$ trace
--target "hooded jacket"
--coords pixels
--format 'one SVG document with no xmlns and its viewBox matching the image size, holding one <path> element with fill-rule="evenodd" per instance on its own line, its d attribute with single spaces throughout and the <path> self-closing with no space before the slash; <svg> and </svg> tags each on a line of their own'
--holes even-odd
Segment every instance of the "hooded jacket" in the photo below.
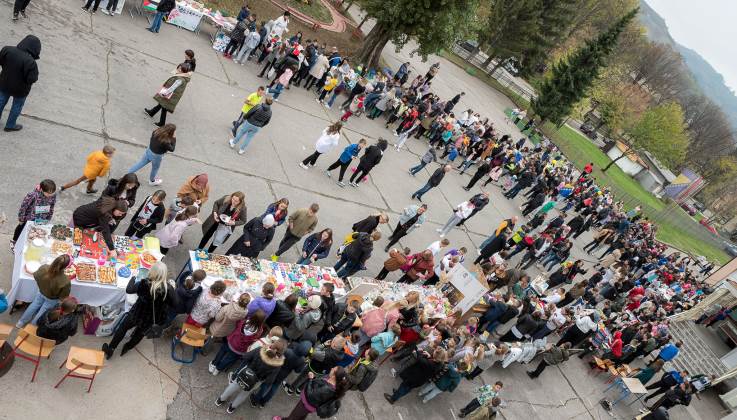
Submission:
<svg viewBox="0 0 737 420">
<path fill-rule="evenodd" d="M 224 337 L 230 334 L 234 329 L 238 321 L 246 318 L 247 314 L 247 309 L 242 307 L 236 302 L 232 302 L 227 305 L 220 308 L 213 321 L 209 327 L 210 333 L 213 337 Z"/>
<path fill-rule="evenodd" d="M 260 252 L 266 248 L 273 238 L 275 230 L 274 228 L 268 228 L 264 227 L 261 217 L 255 217 L 244 226 L 243 233 L 240 238 L 236 241 L 228 252 L 228 254 L 236 252 L 243 256 L 247 257 L 256 258 Z M 250 246 L 246 246 L 244 242 L 250 242 Z"/>
<path fill-rule="evenodd" d="M 292 323 L 296 316 L 294 311 L 288 307 L 286 303 L 282 300 L 277 300 L 273 311 L 266 320 L 266 324 L 270 327 L 279 326 L 283 328 L 283 329 L 287 327 Z"/>
<path fill-rule="evenodd" d="M 8 46 L 3 47 L 0 51 L 0 65 L 3 69 L 0 73 L 0 90 L 8 95 L 16 97 L 24 97 L 29 94 L 32 86 L 38 79 L 39 74 L 36 62 L 40 57 L 41 47 L 41 42 L 35 35 L 27 35 L 24 39 L 19 42 L 16 47 Z"/>
<path fill-rule="evenodd" d="M 353 232 L 359 232 L 370 233 L 374 231 L 379 225 L 380 216 L 369 216 L 364 219 L 355 223 L 352 227 Z"/>
<path fill-rule="evenodd" d="M 440 184 L 444 177 L 446 173 L 443 167 L 439 167 L 441 168 L 436 169 L 431 176 L 428 181 L 428 184 L 432 185 L 434 187 L 438 186 Z"/>
<path fill-rule="evenodd" d="M 274 380 L 279 372 L 285 361 L 284 356 L 274 357 L 269 357 L 267 346 L 262 346 L 246 353 L 238 370 L 243 367 L 248 366 L 255 374 L 259 381 L 270 385 Z"/>
<path fill-rule="evenodd" d="M 58 345 L 66 341 L 68 337 L 75 335 L 77 331 L 78 323 L 77 314 L 73 312 L 73 313 L 62 315 L 57 321 L 50 321 L 50 314 L 58 309 L 54 308 L 44 313 L 38 322 L 37 336 L 44 338 L 55 340 L 56 344 Z"/>
<path fill-rule="evenodd" d="M 201 200 L 200 205 L 204 204 L 207 200 L 209 195 L 209 189 L 210 191 L 209 183 L 206 183 L 204 189 L 200 189 L 195 183 L 195 180 L 198 176 L 202 175 L 206 176 L 206 174 L 202 174 L 190 177 L 189 177 L 179 190 L 177 193 L 177 197 L 181 199 L 185 196 L 191 197 L 193 201 Z"/>
<path fill-rule="evenodd" d="M 174 113 L 175 109 L 183 94 L 190 80 L 192 73 L 188 72 L 189 73 L 177 73 L 166 80 L 163 85 L 164 88 L 170 88 L 176 83 L 174 90 L 170 97 L 161 96 L 158 92 L 153 97 L 156 102 L 163 108 L 170 113 Z"/>
<path fill-rule="evenodd" d="M 119 179 L 111 178 L 108 182 L 106 187 L 103 191 L 100 197 L 105 197 L 105 196 L 117 199 L 116 193 L 118 188 Z M 140 185 L 140 183 L 131 189 L 126 191 L 126 195 L 125 200 L 128 204 L 128 207 L 131 208 L 135 204 L 137 191 Z"/>
<path fill-rule="evenodd" d="M 343 253 L 352 263 L 363 266 L 370 257 L 373 250 L 373 242 L 371 239 L 369 234 L 365 233 L 354 233 L 353 236 L 356 239 L 347 246 Z"/>
<path fill-rule="evenodd" d="M 177 295 L 177 302 L 173 309 L 176 314 L 189 314 L 192 310 L 200 294 L 202 293 L 203 289 L 198 283 L 191 289 L 186 289 L 182 282 L 176 286 L 175 291 Z"/>
<path fill-rule="evenodd" d="M 383 151 L 376 145 L 370 145 L 366 150 L 363 155 L 360 159 L 358 167 L 367 171 L 371 170 L 374 167 L 379 164 L 383 156 Z"/>
</svg>

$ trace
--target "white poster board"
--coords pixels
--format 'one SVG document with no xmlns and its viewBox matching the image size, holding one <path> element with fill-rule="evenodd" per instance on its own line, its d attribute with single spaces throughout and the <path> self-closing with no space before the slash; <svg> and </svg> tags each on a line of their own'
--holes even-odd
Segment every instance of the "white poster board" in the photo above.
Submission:
<svg viewBox="0 0 737 420">
<path fill-rule="evenodd" d="M 476 277 L 460 264 L 458 264 L 448 272 L 448 281 L 440 287 L 442 291 L 449 301 L 455 311 L 460 310 L 463 315 L 474 307 L 488 290 Z"/>
<path fill-rule="evenodd" d="M 192 31 L 196 31 L 202 18 L 203 14 L 201 11 L 191 8 L 185 3 L 177 3 L 175 8 L 170 13 L 168 16 L 167 23 Z"/>
</svg>

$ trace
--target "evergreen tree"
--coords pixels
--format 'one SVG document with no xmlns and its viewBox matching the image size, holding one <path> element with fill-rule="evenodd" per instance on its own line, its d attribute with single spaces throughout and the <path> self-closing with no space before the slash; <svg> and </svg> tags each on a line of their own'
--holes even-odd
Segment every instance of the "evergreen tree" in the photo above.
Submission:
<svg viewBox="0 0 737 420">
<path fill-rule="evenodd" d="M 524 51 L 530 47 L 538 32 L 541 21 L 541 0 L 492 0 L 491 5 L 491 10 L 485 26 L 479 34 L 480 45 L 488 46 L 487 53 L 489 57 L 484 66 L 488 65 L 493 59 L 497 59 L 497 63 L 501 63 L 505 60 L 512 57 L 521 57 Z"/>
<path fill-rule="evenodd" d="M 532 103 L 533 110 L 541 119 L 560 124 L 569 113 L 573 106 L 585 96 L 589 88 L 598 76 L 600 68 L 606 65 L 606 61 L 616 45 L 619 36 L 631 20 L 636 16 L 638 9 L 634 9 L 595 39 L 587 41 L 585 45 L 573 53 L 570 57 L 562 59 L 553 67 L 552 76 L 544 81 L 537 97 Z"/>
<path fill-rule="evenodd" d="M 383 47 L 391 40 L 399 49 L 411 39 L 418 43 L 419 55 L 426 56 L 448 46 L 455 41 L 466 38 L 469 33 L 473 33 L 477 27 L 476 16 L 478 0 L 395 0 L 391 1 L 381 0 L 361 0 L 360 5 L 370 18 L 375 20 L 374 26 L 364 39 L 364 43 L 356 58 L 359 63 L 371 67 L 377 67 Z"/>
<path fill-rule="evenodd" d="M 567 34 L 572 23 L 577 14 L 577 10 L 582 4 L 584 0 L 540 0 L 540 21 L 531 40 L 528 44 L 527 48 L 522 52 L 520 59 L 520 71 L 523 76 L 532 74 L 538 70 L 535 70 L 545 63 L 550 51 L 561 43 Z"/>
</svg>

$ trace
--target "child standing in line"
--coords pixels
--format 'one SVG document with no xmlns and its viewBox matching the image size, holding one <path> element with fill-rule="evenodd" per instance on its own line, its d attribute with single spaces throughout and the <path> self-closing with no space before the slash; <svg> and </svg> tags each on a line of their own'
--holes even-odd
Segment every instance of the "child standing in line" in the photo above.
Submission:
<svg viewBox="0 0 737 420">
<path fill-rule="evenodd" d="M 160 249 L 162 254 L 166 255 L 171 248 L 178 246 L 185 230 L 194 223 L 202 223 L 197 217 L 199 210 L 196 206 L 190 205 L 182 212 L 177 214 L 173 221 L 172 221 L 154 235 L 160 240 Z"/>
<path fill-rule="evenodd" d="M 364 103 L 366 95 L 365 93 L 361 93 L 353 99 L 349 107 L 346 111 L 341 118 L 341 121 L 345 122 L 354 114 L 362 111 L 364 107 Z"/>
<path fill-rule="evenodd" d="M 277 80 L 276 86 L 272 90 L 272 88 L 268 89 L 268 93 L 273 94 L 273 100 L 278 102 L 278 98 L 283 90 L 285 86 L 287 86 L 292 77 L 294 73 L 294 68 L 290 66 L 290 67 L 286 68 L 282 74 Z"/>
<path fill-rule="evenodd" d="M 18 212 L 18 224 L 15 229 L 13 237 L 10 242 L 12 251 L 14 252 L 14 247 L 25 226 L 28 221 L 50 221 L 53 216 L 56 199 L 56 184 L 51 179 L 45 179 L 24 197 Z"/>
<path fill-rule="evenodd" d="M 324 104 L 324 99 L 330 92 L 334 90 L 338 83 L 338 78 L 332 75 L 332 73 L 328 73 L 325 83 L 323 86 L 319 96 L 320 97 L 315 100 L 319 103 Z"/>
<path fill-rule="evenodd" d="M 398 141 L 395 148 L 398 153 L 408 138 L 420 125 L 421 121 L 419 119 L 415 119 L 411 126 L 402 132 L 399 136 Z"/>
<path fill-rule="evenodd" d="M 238 128 L 243 121 L 246 114 L 256 105 L 260 104 L 265 94 L 265 86 L 259 86 L 257 90 L 246 97 L 243 104 L 241 112 L 237 120 L 232 123 L 233 127 L 231 131 L 234 137 L 235 137 Z"/>
<path fill-rule="evenodd" d="M 142 238 L 147 234 L 153 231 L 160 222 L 163 221 L 166 209 L 163 203 L 166 197 L 165 191 L 161 190 L 157 190 L 150 196 L 146 198 L 133 216 L 130 224 L 124 235 L 133 239 Z"/>
</svg>

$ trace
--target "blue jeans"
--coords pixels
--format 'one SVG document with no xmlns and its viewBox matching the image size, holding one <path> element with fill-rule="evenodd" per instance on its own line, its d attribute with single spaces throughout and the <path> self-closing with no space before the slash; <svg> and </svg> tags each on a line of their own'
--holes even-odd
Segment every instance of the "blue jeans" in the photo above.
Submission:
<svg viewBox="0 0 737 420">
<path fill-rule="evenodd" d="M 242 356 L 235 353 L 230 349 L 226 339 L 223 343 L 216 356 L 213 360 L 213 363 L 216 367 L 218 371 L 223 371 L 227 369 L 237 360 Z"/>
<path fill-rule="evenodd" d="M 341 255 L 340 260 L 335 264 L 334 268 L 338 277 L 343 278 L 350 276 L 360 270 L 360 267 L 356 267 L 345 255 Z"/>
<path fill-rule="evenodd" d="M 241 150 L 245 150 L 259 130 L 261 128 L 251 124 L 247 121 L 243 121 L 239 128 L 234 141 L 236 146 L 244 138 L 244 142 L 240 149 Z"/>
<path fill-rule="evenodd" d="M 554 266 L 562 261 L 556 254 L 551 252 L 543 259 L 541 263 L 545 268 L 549 270 Z M 550 267 L 547 267 L 549 263 Z"/>
<path fill-rule="evenodd" d="M 399 386 L 394 392 L 391 397 L 392 401 L 396 401 L 398 400 L 407 394 L 413 389 L 403 381 Z"/>
<path fill-rule="evenodd" d="M 313 264 L 311 257 L 306 257 L 308 258 L 300 258 L 297 263 L 297 264 L 304 265 L 308 265 Z"/>
<path fill-rule="evenodd" d="M 152 152 L 150 148 L 147 148 L 143 155 L 141 159 L 128 170 L 128 173 L 134 173 L 141 169 L 149 163 L 153 164 L 152 165 L 151 171 L 149 179 L 151 182 L 155 181 L 161 163 L 163 158 L 163 155 L 156 154 Z"/>
<path fill-rule="evenodd" d="M 270 400 L 277 391 L 279 389 L 280 383 L 268 384 L 263 382 L 258 389 L 253 395 L 253 400 L 259 404 L 264 405 Z"/>
<path fill-rule="evenodd" d="M 157 33 L 159 32 L 165 13 L 157 11 L 154 17 L 150 27 L 149 30 Z"/>
<path fill-rule="evenodd" d="M 273 95 L 273 99 L 278 99 L 279 96 L 284 88 L 284 87 L 281 83 L 277 83 L 273 89 L 268 89 L 268 93 L 272 94 Z"/>
<path fill-rule="evenodd" d="M 26 97 L 12 96 L 13 99 L 9 114 L 4 128 L 15 128 L 17 119 L 20 114 L 24 104 Z M 5 107 L 11 96 L 1 91 L 0 92 L 0 119 Z"/>
<path fill-rule="evenodd" d="M 481 243 L 480 248 L 481 249 L 485 248 L 496 236 L 497 235 L 493 235 L 489 237 Z"/>
<path fill-rule="evenodd" d="M 421 160 L 420 164 L 414 167 L 410 168 L 410 171 L 413 175 L 417 173 L 421 170 L 429 163 L 422 161 Z"/>
<path fill-rule="evenodd" d="M 412 198 L 416 197 L 420 199 L 421 199 L 423 195 L 431 189 L 434 187 L 429 183 L 427 183 L 427 184 L 414 193 L 413 192 Z"/>
<path fill-rule="evenodd" d="M 328 102 L 328 107 L 332 107 L 332 106 L 335 101 L 337 97 L 337 96 L 341 93 L 337 92 L 337 88 L 335 89 L 334 89 L 331 97 Z"/>
<path fill-rule="evenodd" d="M 33 300 L 18 321 L 17 325 L 24 326 L 30 321 L 32 325 L 36 325 L 41 316 L 47 312 L 50 309 L 54 308 L 58 303 L 59 299 L 50 299 L 46 297 L 38 291 Z"/>
</svg>

